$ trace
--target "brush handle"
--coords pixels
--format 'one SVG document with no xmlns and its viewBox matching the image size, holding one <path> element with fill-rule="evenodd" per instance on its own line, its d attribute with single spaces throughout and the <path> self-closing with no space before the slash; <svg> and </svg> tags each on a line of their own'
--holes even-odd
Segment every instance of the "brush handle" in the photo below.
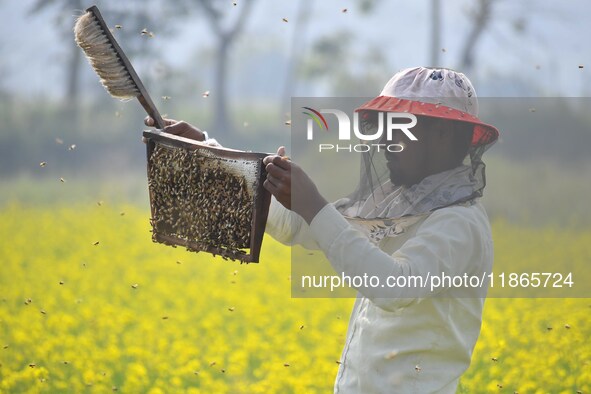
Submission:
<svg viewBox="0 0 591 394">
<path fill-rule="evenodd" d="M 160 129 L 165 128 L 165 123 L 156 107 L 140 79 L 135 70 L 122 49 L 117 42 L 104 20 L 97 6 L 93 5 L 86 10 L 87 11 L 93 13 L 97 19 L 104 33 L 107 37 L 109 41 L 113 46 L 116 52 L 129 74 L 129 75 L 137 87 L 140 93 L 137 97 L 142 106 L 150 117 L 154 118 L 155 126 Z"/>
<path fill-rule="evenodd" d="M 141 88 L 140 90 L 140 94 L 137 98 L 144 109 L 147 113 L 154 121 L 155 126 L 159 129 L 164 129 L 165 123 L 162 117 L 145 89 Z"/>
</svg>

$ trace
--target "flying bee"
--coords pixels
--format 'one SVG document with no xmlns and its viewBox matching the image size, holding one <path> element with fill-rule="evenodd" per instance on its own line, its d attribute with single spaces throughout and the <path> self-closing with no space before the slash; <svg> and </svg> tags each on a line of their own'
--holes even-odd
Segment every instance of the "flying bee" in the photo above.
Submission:
<svg viewBox="0 0 591 394">
<path fill-rule="evenodd" d="M 384 358 L 388 360 L 394 359 L 397 355 L 398 353 L 399 352 L 395 350 L 393 351 L 392 351 L 387 354 L 386 354 Z"/>
<path fill-rule="evenodd" d="M 213 362 L 210 362 L 209 366 L 211 367 L 215 365 L 216 365 L 216 361 L 211 361 Z"/>
<path fill-rule="evenodd" d="M 62 280 L 60 280 L 59 283 L 60 285 L 64 285 L 65 282 Z"/>
<path fill-rule="evenodd" d="M 148 35 L 149 33 L 150 32 L 146 29 L 148 28 L 144 28 L 140 33 L 142 35 Z"/>
<path fill-rule="evenodd" d="M 494 357 L 493 357 L 490 359 L 494 362 L 497 362 L 498 360 L 498 358 Z"/>
<path fill-rule="evenodd" d="M 69 151 L 74 151 L 72 150 L 76 149 L 76 144 L 71 144 L 68 148 Z"/>
<path fill-rule="evenodd" d="M 130 286 L 134 289 L 137 289 L 139 285 L 136 283 L 134 284 L 133 284 Z"/>
<path fill-rule="evenodd" d="M 208 90 L 206 91 L 202 94 L 203 99 L 204 98 L 205 98 L 209 97 L 210 93 L 210 91 Z"/>
<path fill-rule="evenodd" d="M 44 161 L 39 163 L 40 167 L 44 167 L 48 164 Z"/>
<path fill-rule="evenodd" d="M 60 182 L 64 183 L 67 181 L 62 177 L 59 178 Z"/>
<path fill-rule="evenodd" d="M 415 366 L 415 370 L 418 374 L 420 372 L 422 368 L 418 365 Z"/>
<path fill-rule="evenodd" d="M 165 96 L 167 95 L 163 96 L 162 97 L 163 100 L 168 100 L 172 98 L 169 96 Z"/>
<path fill-rule="evenodd" d="M 568 324 L 565 324 L 564 327 L 565 329 L 569 329 L 572 327 Z"/>
<path fill-rule="evenodd" d="M 288 23 L 288 19 L 286 18 L 282 18 L 282 21 L 286 23 Z"/>
<path fill-rule="evenodd" d="M 285 366 L 283 367 L 290 367 L 290 365 L 291 364 L 287 363 L 282 364 Z"/>
<path fill-rule="evenodd" d="M 122 25 L 118 24 L 116 24 L 115 27 L 115 29 L 122 29 Z"/>
<path fill-rule="evenodd" d="M 100 241 L 97 241 L 92 244 L 95 246 L 99 245 Z"/>
<path fill-rule="evenodd" d="M 44 310 L 42 309 L 41 308 L 40 313 L 41 313 L 45 315 L 46 314 L 48 313 Z"/>
</svg>

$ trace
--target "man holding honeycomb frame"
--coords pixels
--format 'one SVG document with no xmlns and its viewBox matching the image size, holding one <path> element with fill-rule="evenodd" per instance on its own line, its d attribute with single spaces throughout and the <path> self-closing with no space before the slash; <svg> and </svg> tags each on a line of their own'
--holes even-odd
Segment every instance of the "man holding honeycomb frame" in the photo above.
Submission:
<svg viewBox="0 0 591 394">
<path fill-rule="evenodd" d="M 367 152 L 362 164 L 362 176 L 356 190 L 350 195 L 331 204 L 326 201 L 308 175 L 295 163 L 286 159 L 283 146 L 276 154 L 263 159 L 268 175 L 264 185 L 273 195 L 266 231 L 284 244 L 299 244 L 322 250 L 335 271 L 350 277 L 375 276 L 386 284 L 388 278 L 404 279 L 409 278 L 421 279 L 483 275 L 492 270 L 493 250 L 489 221 L 479 201 L 485 185 L 483 154 L 498 138 L 498 130 L 478 119 L 478 105 L 473 85 L 463 74 L 447 69 L 417 67 L 400 71 L 390 79 L 379 96 L 358 108 L 361 120 L 360 128 L 369 136 L 376 127 L 376 116 L 379 111 L 404 112 L 414 114 L 418 120 L 412 131 L 418 141 L 410 141 L 402 132 L 394 133 L 391 140 L 404 148 L 399 152 Z M 454 393 L 461 375 L 469 366 L 472 352 L 479 334 L 488 281 L 455 293 L 452 284 L 439 283 L 436 287 L 432 286 L 360 286 L 352 313 L 335 387 L 337 393 Z M 183 122 L 170 122 L 165 131 L 198 140 L 207 139 L 199 130 Z M 292 200 L 295 195 L 299 201 L 296 205 Z M 150 118 L 145 123 L 152 127 Z"/>
</svg>

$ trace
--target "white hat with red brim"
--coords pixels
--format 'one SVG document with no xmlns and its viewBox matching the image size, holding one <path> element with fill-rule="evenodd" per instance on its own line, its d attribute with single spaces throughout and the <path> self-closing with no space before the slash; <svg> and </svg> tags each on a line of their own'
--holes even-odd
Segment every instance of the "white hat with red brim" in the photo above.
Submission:
<svg viewBox="0 0 591 394">
<path fill-rule="evenodd" d="M 385 86 L 379 96 L 358 107 L 355 112 L 369 111 L 392 112 L 405 112 L 420 116 L 426 116 L 472 123 L 474 128 L 471 146 L 489 145 L 498 139 L 499 133 L 495 127 L 481 121 L 478 117 L 478 102 L 475 90 L 470 81 L 464 74 L 449 69 L 417 67 L 403 70 L 394 75 Z"/>
</svg>

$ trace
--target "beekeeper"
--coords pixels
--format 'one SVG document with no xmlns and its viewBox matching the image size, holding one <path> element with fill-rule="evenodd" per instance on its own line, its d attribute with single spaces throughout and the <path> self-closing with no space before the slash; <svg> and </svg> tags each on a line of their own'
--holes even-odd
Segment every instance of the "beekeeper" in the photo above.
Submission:
<svg viewBox="0 0 591 394">
<path fill-rule="evenodd" d="M 285 244 L 297 243 L 321 249 L 337 273 L 351 277 L 376 276 L 383 285 L 388 278 L 432 278 L 483 278 L 492 269 L 493 249 L 489 220 L 479 200 L 485 186 L 483 152 L 497 140 L 498 130 L 478 120 L 478 103 L 473 86 L 465 75 L 451 70 L 418 67 L 401 71 L 392 77 L 378 97 L 357 108 L 365 134 L 372 135 L 377 112 L 406 112 L 417 116 L 417 125 L 411 129 L 417 141 L 410 140 L 401 132 L 392 136 L 395 142 L 405 147 L 400 153 L 367 151 L 358 188 L 349 196 L 330 204 L 324 199 L 316 186 L 297 164 L 283 159 L 278 155 L 264 158 L 268 175 L 265 186 L 274 196 L 266 231 Z M 463 282 L 461 291 L 439 280 L 436 286 L 361 286 L 353 309 L 335 386 L 336 393 L 455 393 L 460 376 L 468 367 L 480 331 L 484 299 L 488 283 Z M 297 193 L 296 212 L 291 211 L 293 193 Z"/>
<path fill-rule="evenodd" d="M 378 96 L 357 109 L 363 133 L 369 135 L 375 133 L 377 112 L 403 112 L 415 115 L 418 123 L 411 130 L 417 141 L 411 141 L 403 132 L 393 133 L 391 142 L 403 147 L 401 152 L 371 150 L 363 153 L 360 183 L 353 194 L 329 204 L 308 176 L 296 163 L 284 158 L 284 148 L 264 159 L 268 175 L 264 185 L 273 195 L 266 231 L 283 244 L 298 244 L 323 251 L 336 273 L 353 277 L 378 277 L 382 286 L 359 286 L 334 387 L 335 393 L 455 393 L 460 376 L 468 368 L 481 325 L 483 306 L 488 283 L 482 279 L 478 286 L 464 281 L 461 290 L 441 278 L 485 278 L 492 268 L 493 248 L 489 220 L 479 200 L 486 185 L 482 155 L 498 138 L 498 130 L 478 119 L 478 103 L 473 86 L 466 76 L 453 70 L 418 67 L 400 71 L 392 77 Z M 185 123 L 171 121 L 165 131 L 200 140 L 207 139 L 199 130 Z M 414 286 L 392 286 L 392 278 L 399 281 L 415 278 Z M 428 286 L 417 285 L 422 279 Z M 297 198 L 298 203 L 292 205 L 292 198 Z M 433 278 L 440 279 L 434 287 Z M 151 118 L 145 124 L 152 126 Z"/>
</svg>

